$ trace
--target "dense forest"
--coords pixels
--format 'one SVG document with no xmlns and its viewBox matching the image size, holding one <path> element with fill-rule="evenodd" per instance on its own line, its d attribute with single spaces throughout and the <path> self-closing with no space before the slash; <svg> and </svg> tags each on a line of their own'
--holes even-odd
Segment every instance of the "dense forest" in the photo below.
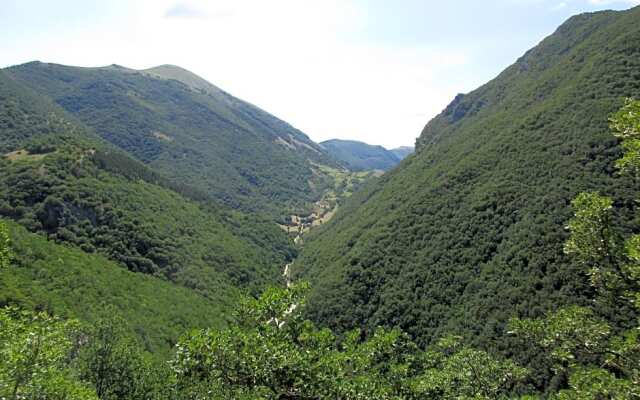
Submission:
<svg viewBox="0 0 640 400">
<path fill-rule="evenodd" d="M 608 11 L 574 16 L 490 82 L 472 92 L 459 95 L 423 129 L 412 156 L 406 148 L 387 150 L 354 142 L 333 141 L 317 144 L 292 126 L 177 66 L 165 65 L 141 71 L 121 67 L 83 68 L 33 62 L 0 70 L 0 400 L 44 400 L 375 399 L 381 400 L 596 399 L 640 399 L 640 216 L 640 6 L 623 12 Z"/>
<path fill-rule="evenodd" d="M 303 318 L 307 286 L 303 284 L 268 289 L 258 298 L 247 298 L 238 303 L 235 317 L 227 327 L 193 331 L 182 337 L 169 364 L 154 362 L 124 330 L 118 318 L 108 317 L 89 325 L 12 308 L 0 310 L 0 351 L 4 361 L 0 366 L 0 394 L 5 398 L 152 399 L 463 399 L 536 398 L 535 393 L 545 388 L 536 387 L 535 369 L 549 367 L 554 375 L 545 395 L 555 399 L 632 399 L 640 397 L 640 332 L 637 319 L 626 329 L 611 322 L 611 310 L 638 309 L 640 302 L 640 234 L 627 235 L 615 221 L 614 199 L 594 192 L 582 192 L 572 201 L 573 215 L 567 226 L 570 234 L 564 244 L 564 253 L 574 261 L 590 279 L 590 286 L 593 291 L 593 307 L 570 306 L 553 311 L 538 319 L 512 318 L 509 322 L 510 334 L 538 351 L 538 363 L 528 370 L 517 363 L 465 345 L 462 337 L 449 334 L 423 350 L 400 330 L 379 328 L 368 334 L 357 328 L 338 336 L 326 328 L 319 328 Z M 611 127 L 624 148 L 623 156 L 615 162 L 623 175 L 637 176 L 640 171 L 640 102 L 630 100 L 611 120 Z M 13 251 L 12 236 L 4 224 L 0 224 L 0 269 L 12 269 Z"/>
<path fill-rule="evenodd" d="M 622 12 L 603 12 L 574 16 L 492 81 L 468 94 L 458 96 L 441 114 L 428 123 L 417 142 L 416 154 L 353 197 L 328 224 L 311 233 L 292 270 L 312 282 L 308 316 L 318 323 L 342 331 L 361 326 L 371 332 L 376 326 L 400 327 L 422 345 L 431 344 L 452 331 L 463 336 L 469 344 L 507 356 L 518 356 L 525 365 L 536 362 L 536 353 L 520 346 L 507 335 L 510 317 L 537 318 L 564 305 L 590 305 L 593 292 L 581 267 L 561 251 L 569 232 L 564 228 L 571 215 L 571 201 L 580 191 L 598 191 L 613 198 L 625 231 L 637 231 L 637 221 L 629 216 L 635 212 L 639 190 L 634 179 L 616 172 L 615 163 L 622 151 L 617 139 L 608 132 L 608 116 L 622 106 L 625 97 L 640 97 L 640 7 Z M 608 316 L 625 327 L 635 319 L 633 311 L 610 309 Z M 546 384 L 545 372 L 540 372 L 541 386 Z"/>
<path fill-rule="evenodd" d="M 223 324 L 237 298 L 243 293 L 259 293 L 264 286 L 280 282 L 281 266 L 294 257 L 297 252 L 288 236 L 270 218 L 256 214 L 249 215 L 219 204 L 197 189 L 176 182 L 151 169 L 105 141 L 46 97 L 40 96 L 0 71 L 0 119 L 3 134 L 0 141 L 5 156 L 0 158 L 0 217 L 12 220 L 24 228 L 12 224 L 15 235 L 17 273 L 2 272 L 0 299 L 1 305 L 20 305 L 90 321 L 110 308 L 124 314 L 128 329 L 144 341 L 146 348 L 166 355 L 184 330 L 192 327 Z"/>
<path fill-rule="evenodd" d="M 224 92 L 212 85 L 196 84 L 198 77 L 176 67 L 165 66 L 145 71 L 138 71 L 116 66 L 100 68 L 81 68 L 35 62 L 5 69 L 5 73 L 33 90 L 50 98 L 69 113 L 93 129 L 99 136 L 175 181 L 186 183 L 235 208 L 278 215 L 283 212 L 304 210 L 321 197 L 323 188 L 331 184 L 331 177 L 324 175 L 317 165 L 340 166 L 323 149 L 301 132 L 269 114 Z"/>
</svg>

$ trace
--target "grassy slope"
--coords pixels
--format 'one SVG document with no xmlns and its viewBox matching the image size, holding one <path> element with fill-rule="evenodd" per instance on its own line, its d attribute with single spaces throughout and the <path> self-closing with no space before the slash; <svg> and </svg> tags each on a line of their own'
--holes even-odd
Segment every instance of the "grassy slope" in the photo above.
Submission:
<svg viewBox="0 0 640 400">
<path fill-rule="evenodd" d="M 330 223 L 311 234 L 294 269 L 311 279 L 315 287 L 310 303 L 312 317 L 339 329 L 355 326 L 398 325 L 425 343 L 450 332 L 459 332 L 478 345 L 499 347 L 506 353 L 512 352 L 508 338 L 494 343 L 493 338 L 503 337 L 504 322 L 513 315 L 535 316 L 568 302 L 583 302 L 589 296 L 585 276 L 561 253 L 566 234 L 564 225 L 571 214 L 569 202 L 578 192 L 589 189 L 603 191 L 625 201 L 618 204 L 622 209 L 633 207 L 634 193 L 629 182 L 613 178 L 613 160 L 620 156 L 617 144 L 607 129 L 607 116 L 621 105 L 623 97 L 640 95 L 640 7 L 626 12 L 605 12 L 574 17 L 494 80 L 468 95 L 458 97 L 444 112 L 428 124 L 418 142 L 418 152 L 374 184 L 357 194 Z M 623 319 L 629 316 L 610 310 L 609 317 Z"/>
<path fill-rule="evenodd" d="M 265 112 L 219 90 L 195 88 L 189 72 L 179 69 L 179 74 L 165 77 L 158 76 L 175 70 L 170 67 L 140 72 L 118 67 L 96 68 L 81 68 L 39 63 L 31 63 L 6 70 L 12 77 L 53 98 L 56 103 L 91 127 L 102 137 L 171 178 L 195 186 L 234 207 L 273 214 L 302 207 L 319 198 L 326 183 L 326 178 L 315 173 L 310 161 L 329 164 L 333 163 L 318 145 L 309 140 L 304 134 Z M 185 80 L 187 84 L 177 81 L 175 76 Z"/>
<path fill-rule="evenodd" d="M 49 310 L 59 315 L 78 318 L 86 322 L 91 322 L 108 312 L 113 307 L 125 318 L 129 327 L 143 342 L 147 350 L 159 355 L 167 354 L 180 335 L 193 328 L 211 326 L 220 326 L 225 323 L 223 311 L 227 305 L 206 298 L 186 289 L 154 277 L 130 272 L 102 256 L 87 254 L 76 248 L 55 244 L 38 235 L 30 233 L 15 223 L 10 223 L 10 232 L 15 260 L 10 268 L 0 271 L 0 304 L 17 304 L 27 307 Z"/>
</svg>

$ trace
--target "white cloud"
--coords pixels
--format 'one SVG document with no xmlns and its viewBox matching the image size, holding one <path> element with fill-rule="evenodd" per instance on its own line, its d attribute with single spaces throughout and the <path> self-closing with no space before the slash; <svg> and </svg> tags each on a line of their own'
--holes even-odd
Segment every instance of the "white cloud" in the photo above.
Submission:
<svg viewBox="0 0 640 400">
<path fill-rule="evenodd" d="M 187 3 L 177 3 L 168 8 L 165 14 L 165 17 L 170 18 L 204 18 L 208 16 L 207 12 L 201 8 L 200 8 L 195 5 Z"/>
<path fill-rule="evenodd" d="M 552 6 L 551 9 L 553 11 L 559 11 L 564 9 L 567 8 L 568 4 L 569 3 L 562 1 L 564 2 L 559 2 L 559 3 Z"/>
</svg>

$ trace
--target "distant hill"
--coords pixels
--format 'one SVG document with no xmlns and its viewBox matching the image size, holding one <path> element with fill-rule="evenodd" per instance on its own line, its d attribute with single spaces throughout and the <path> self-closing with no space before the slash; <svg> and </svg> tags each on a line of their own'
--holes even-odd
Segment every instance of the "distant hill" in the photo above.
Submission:
<svg viewBox="0 0 640 400">
<path fill-rule="evenodd" d="M 193 186 L 226 204 L 247 211 L 280 214 L 306 208 L 321 197 L 325 187 L 332 184 L 331 177 L 321 171 L 318 165 L 338 166 L 324 149 L 309 139 L 306 135 L 285 122 L 246 102 L 232 96 L 190 72 L 175 66 L 164 66 L 138 71 L 115 65 L 101 68 L 83 68 L 33 62 L 4 70 L 15 80 L 48 97 L 103 138 L 169 178 Z"/>
<path fill-rule="evenodd" d="M 355 171 L 376 170 L 381 170 L 386 171 L 396 166 L 402 158 L 392 151 L 388 150 L 381 146 L 367 144 L 362 142 L 349 140 L 333 139 L 319 143 L 329 154 L 338 160 L 342 162 L 350 169 Z"/>
<path fill-rule="evenodd" d="M 425 344 L 454 332 L 473 344 L 512 354 L 527 354 L 528 349 L 517 349 L 504 330 L 510 317 L 538 317 L 565 304 L 591 304 L 589 283 L 583 267 L 567 257 L 562 248 L 568 234 L 566 224 L 572 214 L 570 203 L 577 193 L 588 190 L 612 196 L 622 216 L 637 206 L 638 188 L 631 180 L 617 176 L 614 161 L 620 157 L 620 149 L 608 126 L 608 116 L 622 105 L 625 97 L 640 98 L 640 6 L 624 12 L 607 11 L 574 16 L 491 81 L 470 93 L 456 97 L 444 111 L 427 124 L 417 142 L 416 154 L 351 198 L 330 222 L 310 234 L 293 269 L 312 281 L 313 292 L 309 301 L 311 318 L 339 329 L 361 328 L 371 332 L 378 326 L 398 326 Z M 633 315 L 615 310 L 604 310 L 602 315 L 615 319 Z"/>
<path fill-rule="evenodd" d="M 412 146 L 403 146 L 389 150 L 391 152 L 398 158 L 401 160 L 405 158 L 414 152 L 414 147 Z"/>
</svg>

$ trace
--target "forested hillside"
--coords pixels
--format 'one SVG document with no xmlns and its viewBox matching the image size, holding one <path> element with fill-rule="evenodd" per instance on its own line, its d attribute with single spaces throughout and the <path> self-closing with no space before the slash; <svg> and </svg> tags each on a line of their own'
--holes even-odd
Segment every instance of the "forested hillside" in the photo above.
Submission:
<svg viewBox="0 0 640 400">
<path fill-rule="evenodd" d="M 326 149 L 331 156 L 344 163 L 349 169 L 357 171 L 372 170 L 380 170 L 385 171 L 389 170 L 397 165 L 403 157 L 399 157 L 391 151 L 381 146 L 370 145 L 362 142 L 348 140 L 332 139 L 320 143 L 320 145 Z"/>
<path fill-rule="evenodd" d="M 563 244 L 568 234 L 565 227 L 571 215 L 570 202 L 580 191 L 597 190 L 616 199 L 615 206 L 619 215 L 628 215 L 635 206 L 637 191 L 631 179 L 617 176 L 613 164 L 620 154 L 619 142 L 609 134 L 607 117 L 621 106 L 625 97 L 640 95 L 640 7 L 623 12 L 601 12 L 575 16 L 492 81 L 467 95 L 460 95 L 438 116 L 428 123 L 417 142 L 416 155 L 353 197 L 329 223 L 310 234 L 292 270 L 311 280 L 313 290 L 309 300 L 309 315 L 318 322 L 341 330 L 361 326 L 370 331 L 379 325 L 400 327 L 425 345 L 451 332 L 463 335 L 468 342 L 510 354 L 519 351 L 505 334 L 505 322 L 512 317 L 536 317 L 565 304 L 590 303 L 591 290 L 582 268 L 563 254 Z M 633 318 L 631 312 L 610 309 L 603 314 L 623 325 Z M 526 358 L 526 349 L 518 356 Z"/>
<path fill-rule="evenodd" d="M 220 293 L 213 298 L 208 299 L 186 288 L 178 286 L 157 277 L 130 272 L 116 263 L 96 254 L 88 254 L 77 248 L 57 244 L 39 235 L 27 232 L 24 228 L 12 222 L 9 232 L 11 238 L 14 267 L 0 269 L 0 306 L 12 305 L 30 309 L 42 310 L 66 318 L 76 318 L 87 323 L 93 323 L 116 314 L 126 320 L 129 333 L 138 337 L 143 348 L 161 358 L 168 357 L 174 344 L 187 331 L 196 327 L 223 326 L 228 318 L 225 313 L 233 304 L 228 291 Z"/>
<path fill-rule="evenodd" d="M 350 141 L 330 141 L 317 145 L 295 128 L 179 67 L 168 65 L 137 71 L 118 66 L 82 68 L 35 62 L 0 70 L 0 399 L 157 400 L 270 399 L 274 400 L 571 399 L 640 399 L 640 100 L 640 7 L 622 12 L 599 12 L 573 17 L 489 83 L 468 94 L 460 94 L 424 128 L 412 156 L 408 147 L 391 150 Z"/>
<path fill-rule="evenodd" d="M 184 182 L 233 207 L 254 212 L 266 212 L 272 215 L 307 209 L 322 196 L 324 188 L 332 184 L 331 177 L 324 174 L 316 165 L 338 166 L 324 150 L 295 128 L 252 105 L 235 98 L 187 71 L 173 66 L 163 66 L 144 71 L 137 71 L 114 65 L 102 68 L 81 68 L 35 62 L 5 69 L 10 76 L 46 96 L 94 130 L 100 136 L 175 181 Z"/>
<path fill-rule="evenodd" d="M 122 311 L 129 328 L 144 340 L 149 350 L 166 353 L 181 333 L 196 326 L 219 325 L 228 317 L 229 309 L 241 293 L 256 293 L 265 286 L 279 283 L 282 265 L 296 255 L 289 237 L 269 219 L 234 211 L 211 201 L 209 196 L 193 188 L 165 177 L 108 143 L 45 97 L 37 94 L 0 71 L 0 150 L 0 217 L 13 220 L 32 233 L 14 227 L 18 273 L 3 274 L 1 304 L 20 304 L 93 321 L 110 303 Z"/>
<path fill-rule="evenodd" d="M 172 183 L 92 135 L 89 129 L 67 118 L 63 110 L 44 110 L 27 96 L 12 96 L 8 103 L 13 105 L 2 116 L 8 125 L 16 126 L 34 120 L 44 126 L 36 137 L 12 137 L 9 142 L 1 141 L 10 152 L 0 160 L 3 173 L 0 177 L 0 214 L 18 221 L 32 231 L 48 235 L 52 239 L 75 244 L 87 252 L 99 251 L 120 262 L 133 271 L 159 275 L 205 292 L 215 293 L 225 279 L 240 287 L 273 280 L 277 277 L 279 266 L 293 254 L 287 239 L 275 225 L 256 216 L 249 218 L 206 201 L 198 202 L 184 197 L 198 198 L 196 191 Z"/>
</svg>

